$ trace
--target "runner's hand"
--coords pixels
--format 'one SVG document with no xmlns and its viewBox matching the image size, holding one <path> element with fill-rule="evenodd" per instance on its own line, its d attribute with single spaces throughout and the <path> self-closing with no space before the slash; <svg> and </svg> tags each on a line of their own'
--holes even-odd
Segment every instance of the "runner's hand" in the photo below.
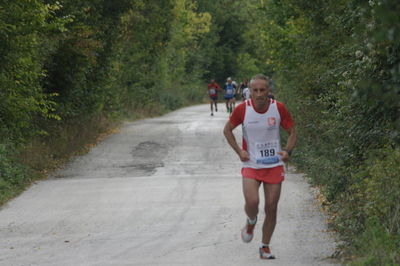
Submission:
<svg viewBox="0 0 400 266">
<path fill-rule="evenodd" d="M 241 150 L 239 154 L 240 160 L 243 162 L 249 161 L 250 157 L 249 159 L 249 155 L 247 151 L 243 150 Z"/>
<path fill-rule="evenodd" d="M 281 156 L 281 160 L 284 162 L 288 162 L 289 160 L 289 155 L 287 151 L 283 150 L 283 151 L 277 153 Z"/>
</svg>

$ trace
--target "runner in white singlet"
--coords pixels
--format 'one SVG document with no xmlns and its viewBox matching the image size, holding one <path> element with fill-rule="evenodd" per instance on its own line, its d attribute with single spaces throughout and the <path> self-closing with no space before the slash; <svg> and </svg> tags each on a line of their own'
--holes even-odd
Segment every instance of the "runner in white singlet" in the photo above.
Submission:
<svg viewBox="0 0 400 266">
<path fill-rule="evenodd" d="M 249 100 L 251 97 L 250 93 L 250 89 L 247 87 L 245 88 L 244 88 L 242 92 L 242 96 L 243 100 Z"/>
<path fill-rule="evenodd" d="M 225 126 L 224 130 L 224 134 L 229 144 L 238 155 L 243 164 L 242 172 L 243 180 L 243 190 L 245 201 L 245 210 L 247 217 L 246 224 L 241 233 L 242 240 L 247 243 L 251 241 L 254 235 L 253 231 L 257 221 L 259 198 L 259 187 L 263 183 L 266 216 L 263 224 L 262 233 L 262 242 L 259 249 L 261 259 L 272 259 L 276 257 L 271 254 L 269 244 L 276 225 L 277 210 L 277 206 L 280 196 L 281 188 L 281 184 L 284 179 L 284 171 L 283 164 L 288 160 L 295 145 L 297 137 L 294 125 L 294 122 L 285 106 L 281 103 L 268 97 L 271 90 L 269 81 L 266 76 L 260 74 L 253 77 L 250 82 L 251 99 L 245 101 L 235 108 L 234 112 Z M 242 149 L 238 144 L 232 131 L 240 124 L 242 125 L 243 136 Z M 284 128 L 289 134 L 285 149 L 281 149 L 280 134 L 280 127 Z"/>
</svg>

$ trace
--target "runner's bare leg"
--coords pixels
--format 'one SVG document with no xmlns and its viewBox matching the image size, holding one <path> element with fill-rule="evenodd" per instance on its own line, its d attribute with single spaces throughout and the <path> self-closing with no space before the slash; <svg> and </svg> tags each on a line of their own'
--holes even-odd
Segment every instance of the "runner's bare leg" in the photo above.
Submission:
<svg viewBox="0 0 400 266">
<path fill-rule="evenodd" d="M 269 244 L 276 225 L 277 219 L 277 208 L 280 196 L 281 190 L 281 183 L 277 184 L 270 184 L 264 183 L 265 209 L 265 213 L 266 215 L 263 226 L 263 232 L 262 243 Z"/>
<path fill-rule="evenodd" d="M 243 192 L 245 201 L 245 205 L 244 207 L 247 217 L 253 220 L 255 219 L 258 213 L 259 197 L 259 189 L 261 182 L 258 181 L 253 179 L 247 178 L 243 178 Z"/>
</svg>

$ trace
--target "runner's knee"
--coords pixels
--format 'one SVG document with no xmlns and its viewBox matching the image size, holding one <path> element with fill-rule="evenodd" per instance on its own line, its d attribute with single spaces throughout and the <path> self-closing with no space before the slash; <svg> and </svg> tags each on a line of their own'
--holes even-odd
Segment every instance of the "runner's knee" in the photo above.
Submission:
<svg viewBox="0 0 400 266">
<path fill-rule="evenodd" d="M 247 206 L 252 207 L 258 207 L 259 203 L 259 198 L 255 197 L 246 197 L 245 200 Z"/>
<path fill-rule="evenodd" d="M 273 214 L 275 213 L 276 215 L 277 211 L 277 202 L 273 201 L 267 201 L 265 204 L 265 205 L 264 209 L 265 213 Z"/>
</svg>

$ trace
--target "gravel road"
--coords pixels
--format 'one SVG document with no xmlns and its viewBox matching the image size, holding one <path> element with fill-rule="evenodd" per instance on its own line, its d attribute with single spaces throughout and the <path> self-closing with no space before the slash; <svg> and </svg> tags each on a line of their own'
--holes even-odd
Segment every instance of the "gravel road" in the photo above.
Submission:
<svg viewBox="0 0 400 266">
<path fill-rule="evenodd" d="M 261 225 L 257 225 L 254 241 L 246 245 L 240 241 L 240 230 L 245 221 L 241 188 L 240 162 L 223 137 L 222 130 L 228 116 L 221 103 L 221 110 L 211 118 L 208 105 L 199 105 L 181 109 L 161 117 L 126 123 L 118 133 L 111 135 L 85 155 L 77 157 L 62 169 L 54 173 L 47 179 L 36 183 L 18 197 L 3 206 L 0 210 L 0 265 L 175 265 L 331 265 L 335 262 L 329 259 L 335 249 L 334 236 L 327 231 L 325 218 L 314 199 L 312 190 L 302 175 L 289 168 L 284 182 L 278 213 L 278 223 L 270 246 L 278 259 L 271 261 L 259 260 L 258 247 L 261 236 Z M 240 140 L 241 129 L 234 131 Z M 263 220 L 263 213 L 258 217 Z"/>
</svg>

